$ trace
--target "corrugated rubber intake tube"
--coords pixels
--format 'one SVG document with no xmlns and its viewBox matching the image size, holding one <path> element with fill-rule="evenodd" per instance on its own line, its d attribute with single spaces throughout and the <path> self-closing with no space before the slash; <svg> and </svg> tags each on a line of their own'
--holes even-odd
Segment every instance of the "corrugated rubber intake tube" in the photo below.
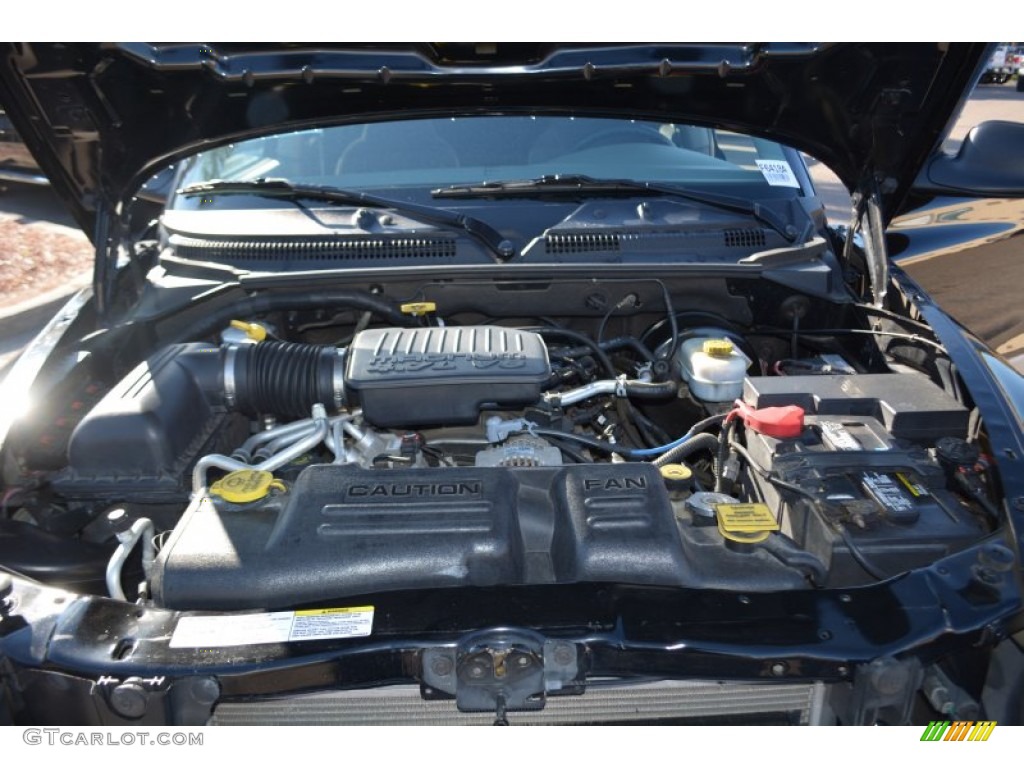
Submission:
<svg viewBox="0 0 1024 768">
<path fill-rule="evenodd" d="M 305 419 L 315 403 L 322 403 L 328 410 L 337 409 L 342 405 L 343 391 L 343 357 L 338 349 L 329 346 L 273 341 L 265 341 L 257 344 L 243 345 L 229 349 L 225 356 L 225 391 L 229 404 L 246 413 L 270 413 L 280 416 Z"/>
</svg>

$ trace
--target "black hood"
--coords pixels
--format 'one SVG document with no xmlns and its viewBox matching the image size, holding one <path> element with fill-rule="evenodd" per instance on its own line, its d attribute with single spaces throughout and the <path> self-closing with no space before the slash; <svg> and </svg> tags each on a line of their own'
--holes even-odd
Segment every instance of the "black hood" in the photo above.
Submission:
<svg viewBox="0 0 1024 768">
<path fill-rule="evenodd" d="M 986 54 L 987 44 L 477 44 L 63 44 L 7 43 L 0 59 L 0 102 L 83 229 L 92 239 L 142 182 L 173 159 L 228 140 L 319 124 L 441 114 L 535 113 L 638 117 L 711 125 L 770 138 L 794 146 L 830 166 L 851 191 L 877 181 L 886 220 L 894 214 L 969 89 Z"/>
</svg>

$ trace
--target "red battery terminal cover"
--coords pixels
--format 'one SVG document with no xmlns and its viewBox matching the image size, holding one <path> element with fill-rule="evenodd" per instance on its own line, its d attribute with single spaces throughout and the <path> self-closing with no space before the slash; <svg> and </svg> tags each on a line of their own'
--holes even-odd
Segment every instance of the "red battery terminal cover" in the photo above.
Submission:
<svg viewBox="0 0 1024 768">
<path fill-rule="evenodd" d="M 742 418 L 745 427 L 766 436 L 778 439 L 795 438 L 800 436 L 803 432 L 805 411 L 801 407 L 792 405 L 756 409 L 740 400 L 736 400 L 734 408 L 726 418 L 727 422 L 737 417 Z"/>
</svg>

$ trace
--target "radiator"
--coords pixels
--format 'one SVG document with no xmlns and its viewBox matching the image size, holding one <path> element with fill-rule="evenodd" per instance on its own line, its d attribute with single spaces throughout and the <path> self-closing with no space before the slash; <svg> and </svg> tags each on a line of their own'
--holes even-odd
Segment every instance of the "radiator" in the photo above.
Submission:
<svg viewBox="0 0 1024 768">
<path fill-rule="evenodd" d="M 780 684 L 774 683 L 723 683 L 700 681 L 665 681 L 641 684 L 603 684 L 597 680 L 580 696 L 549 696 L 544 710 L 507 713 L 510 725 L 561 725 L 576 724 L 682 722 L 822 724 L 826 690 L 823 683 Z M 494 713 L 460 713 L 453 700 L 428 701 L 421 698 L 418 685 L 403 685 L 369 690 L 321 692 L 290 697 L 220 703 L 213 712 L 209 725 L 491 725 L 494 720 Z"/>
</svg>

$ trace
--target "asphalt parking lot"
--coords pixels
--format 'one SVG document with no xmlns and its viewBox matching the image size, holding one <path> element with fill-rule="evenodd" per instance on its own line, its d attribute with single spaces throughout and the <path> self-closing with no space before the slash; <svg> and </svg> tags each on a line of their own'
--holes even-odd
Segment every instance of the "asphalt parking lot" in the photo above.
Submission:
<svg viewBox="0 0 1024 768">
<path fill-rule="evenodd" d="M 975 271 L 968 291 L 958 296 L 957 290 L 964 288 L 954 253 L 924 264 L 907 266 L 908 271 L 945 307 L 962 323 L 1009 357 L 1024 371 L 1024 301 L 1010 299 L 994 302 L 983 299 L 1000 294 L 1007 296 L 1006 286 L 1024 286 L 1024 261 L 1017 252 L 1014 238 L 982 268 Z M 12 295 L 7 286 L 0 284 L 0 377 L 22 348 L 69 295 L 88 281 L 88 274 L 81 262 L 68 266 L 65 274 L 47 283 L 36 296 Z M 47 189 L 9 185 L 0 196 L 0 220 L 15 220 L 20 226 L 40 228 L 65 235 L 76 235 L 73 222 L 55 195 Z M 1013 82 L 1003 85 L 982 85 L 978 87 L 950 134 L 946 148 L 955 149 L 971 127 L 986 120 L 1008 120 L 1024 122 L 1024 93 L 1018 93 Z M 811 171 L 832 221 L 845 224 L 849 217 L 849 197 L 825 167 L 811 161 Z M 0 242 L 0 265 L 7 257 Z"/>
</svg>

